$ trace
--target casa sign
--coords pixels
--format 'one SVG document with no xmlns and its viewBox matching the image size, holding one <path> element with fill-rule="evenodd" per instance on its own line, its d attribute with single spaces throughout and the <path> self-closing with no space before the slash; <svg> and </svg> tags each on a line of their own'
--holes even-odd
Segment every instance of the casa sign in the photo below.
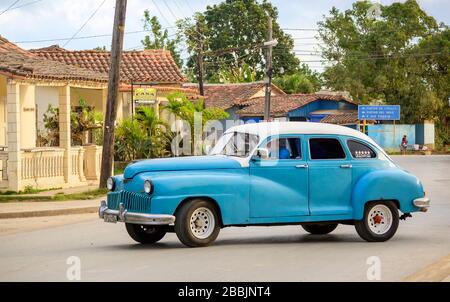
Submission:
<svg viewBox="0 0 450 302">
<path fill-rule="evenodd" d="M 137 102 L 147 103 L 150 102 L 152 103 L 155 102 L 157 97 L 155 88 L 135 88 L 133 92 L 133 99 Z"/>
</svg>

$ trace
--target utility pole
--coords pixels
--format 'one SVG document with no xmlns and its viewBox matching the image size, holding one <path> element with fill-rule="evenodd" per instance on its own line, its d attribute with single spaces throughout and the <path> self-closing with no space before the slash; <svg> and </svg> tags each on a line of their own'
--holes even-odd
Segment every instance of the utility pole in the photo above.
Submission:
<svg viewBox="0 0 450 302">
<path fill-rule="evenodd" d="M 204 93 L 203 72 L 203 38 L 199 22 L 197 22 L 197 29 L 198 39 L 197 52 L 197 67 L 198 71 L 197 78 L 199 85 L 199 94 L 204 97 Z"/>
<path fill-rule="evenodd" d="M 118 93 L 120 64 L 122 53 L 125 23 L 127 0 L 116 0 L 111 51 L 111 53 L 107 100 L 106 107 L 102 158 L 101 167 L 100 182 L 99 187 L 103 189 L 106 185 L 107 179 L 111 176 L 114 157 L 113 158 L 114 148 L 114 130 L 117 111 L 117 106 L 116 101 Z"/>
<path fill-rule="evenodd" d="M 268 16 L 268 26 L 267 41 L 263 44 L 266 48 L 266 84 L 265 95 L 264 118 L 265 121 L 270 121 L 270 114 L 271 92 L 271 86 L 273 70 L 272 63 L 272 48 L 277 45 L 277 41 L 273 40 L 272 33 L 272 17 Z"/>
</svg>

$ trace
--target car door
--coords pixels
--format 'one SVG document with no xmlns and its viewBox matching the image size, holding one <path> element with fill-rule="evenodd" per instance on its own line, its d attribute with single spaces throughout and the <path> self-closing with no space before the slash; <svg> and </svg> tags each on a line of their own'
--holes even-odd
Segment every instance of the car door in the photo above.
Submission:
<svg viewBox="0 0 450 302">
<path fill-rule="evenodd" d="M 332 215 L 347 214 L 351 213 L 352 169 L 352 163 L 345 148 L 342 140 L 337 136 L 319 136 L 307 135 L 308 147 L 308 161 L 307 161 L 309 173 L 309 209 L 312 215 Z"/>
<path fill-rule="evenodd" d="M 303 136 L 299 135 L 285 135 L 281 136 L 274 136 L 263 142 L 260 146 L 264 148 L 270 146 L 270 157 L 267 159 L 251 160 L 249 169 L 250 179 L 250 217 L 254 218 L 271 217 L 283 217 L 309 215 L 308 202 L 308 174 L 307 163 L 303 154 Z"/>
</svg>

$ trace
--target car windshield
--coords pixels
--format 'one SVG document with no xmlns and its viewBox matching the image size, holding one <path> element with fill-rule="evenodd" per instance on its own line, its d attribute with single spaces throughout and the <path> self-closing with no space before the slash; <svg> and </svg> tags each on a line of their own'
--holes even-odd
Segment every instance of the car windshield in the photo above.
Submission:
<svg viewBox="0 0 450 302">
<path fill-rule="evenodd" d="M 215 146 L 211 151 L 210 155 L 223 155 L 241 157 L 248 157 L 257 145 L 259 141 L 259 136 L 254 134 L 245 133 L 239 132 L 229 132 L 231 133 L 226 133 L 220 138 Z"/>
</svg>

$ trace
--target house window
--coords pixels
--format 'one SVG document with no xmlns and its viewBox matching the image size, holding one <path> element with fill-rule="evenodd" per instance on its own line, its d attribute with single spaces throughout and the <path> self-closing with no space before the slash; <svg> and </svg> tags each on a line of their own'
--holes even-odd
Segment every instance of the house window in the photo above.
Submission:
<svg viewBox="0 0 450 302">
<path fill-rule="evenodd" d="M 343 149 L 338 139 L 331 138 L 309 138 L 310 155 L 312 160 L 319 159 L 343 159 L 346 157 Z"/>
<path fill-rule="evenodd" d="M 375 158 L 376 154 L 370 147 L 363 143 L 353 140 L 347 140 L 347 145 L 353 158 L 357 159 L 366 158 Z"/>
</svg>

